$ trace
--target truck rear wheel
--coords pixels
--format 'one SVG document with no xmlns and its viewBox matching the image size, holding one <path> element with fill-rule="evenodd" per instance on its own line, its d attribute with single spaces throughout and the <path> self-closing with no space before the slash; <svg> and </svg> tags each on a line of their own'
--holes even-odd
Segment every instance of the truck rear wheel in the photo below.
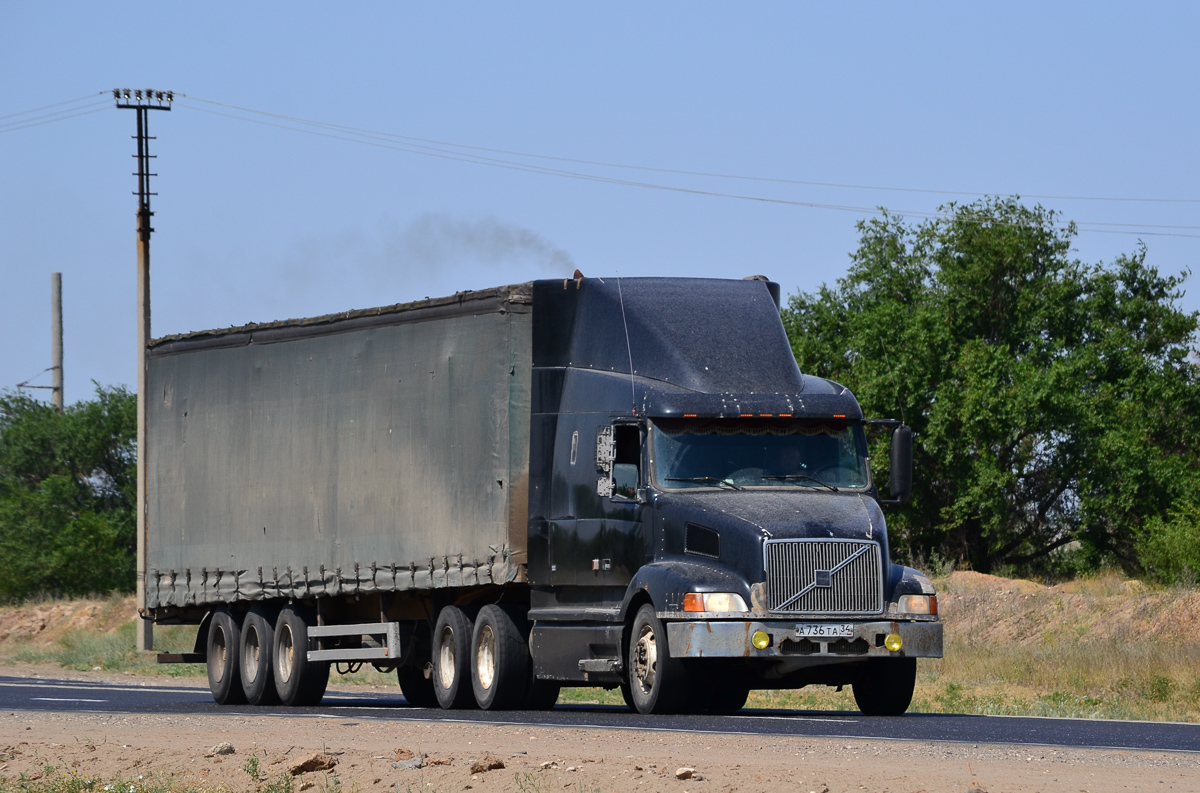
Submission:
<svg viewBox="0 0 1200 793">
<path fill-rule="evenodd" d="M 629 696 L 637 711 L 644 714 L 661 714 L 678 712 L 686 705 L 690 687 L 690 677 L 682 661 L 670 656 L 665 628 L 656 615 L 653 605 L 644 603 L 633 620 L 628 651 Z"/>
<path fill-rule="evenodd" d="M 431 673 L 430 677 L 426 677 L 424 669 L 408 666 L 402 666 L 397 669 L 398 682 L 402 693 L 408 703 L 414 707 L 425 708 L 439 707 L 439 702 L 435 693 Z"/>
<path fill-rule="evenodd" d="M 241 633 L 241 649 L 239 654 L 241 683 L 247 701 L 253 705 L 272 705 L 280 703 L 275 685 L 272 660 L 274 648 L 274 629 L 273 622 L 261 606 L 254 606 L 248 612 L 243 622 Z"/>
<path fill-rule="evenodd" d="M 898 716 L 903 714 L 911 703 L 915 686 L 916 658 L 880 658 L 867 660 L 852 685 L 854 698 L 862 713 L 869 716 Z"/>
<path fill-rule="evenodd" d="M 548 710 L 553 708 L 557 702 L 561 692 L 560 684 L 547 680 L 539 680 L 534 676 L 531 663 L 530 677 L 523 700 L 520 707 L 526 710 Z"/>
<path fill-rule="evenodd" d="M 282 609 L 276 622 L 273 648 L 275 685 L 280 701 L 287 706 L 319 705 L 328 684 L 329 674 L 329 662 L 310 662 L 307 657 L 309 642 L 307 638 L 307 628 L 312 621 L 291 605 Z"/>
<path fill-rule="evenodd" d="M 209 626 L 206 644 L 206 654 L 208 678 L 211 692 L 216 702 L 222 705 L 244 704 L 246 700 L 240 678 L 238 660 L 241 642 L 241 627 L 238 620 L 229 611 L 223 609 L 213 612 Z"/>
<path fill-rule="evenodd" d="M 462 709 L 474 706 L 475 702 L 471 681 L 471 652 L 473 627 L 471 621 L 461 609 L 448 605 L 440 611 L 432 637 L 433 670 L 432 675 L 433 686 L 437 701 L 443 709 Z"/>
<path fill-rule="evenodd" d="M 487 605 L 481 609 L 475 621 L 472 642 L 471 682 L 476 703 L 484 710 L 504 710 L 518 707 L 524 697 L 529 676 L 530 656 L 524 633 L 510 614 L 498 605 Z"/>
</svg>

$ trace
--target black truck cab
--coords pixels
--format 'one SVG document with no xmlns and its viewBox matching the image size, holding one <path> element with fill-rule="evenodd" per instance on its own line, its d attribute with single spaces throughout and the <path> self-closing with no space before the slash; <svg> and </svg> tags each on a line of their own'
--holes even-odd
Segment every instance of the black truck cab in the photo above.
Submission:
<svg viewBox="0 0 1200 793">
<path fill-rule="evenodd" d="M 779 286 L 761 279 L 727 280 L 635 278 L 534 282 L 528 557 L 534 668 L 537 677 L 576 684 L 621 685 L 630 704 L 644 711 L 671 709 L 707 696 L 709 709 L 740 707 L 749 688 L 853 684 L 860 706 L 867 712 L 903 712 L 911 698 L 916 656 L 941 657 L 942 636 L 933 587 L 920 572 L 891 563 L 886 526 L 868 457 L 862 410 L 848 388 L 799 371 L 779 317 Z"/>
</svg>

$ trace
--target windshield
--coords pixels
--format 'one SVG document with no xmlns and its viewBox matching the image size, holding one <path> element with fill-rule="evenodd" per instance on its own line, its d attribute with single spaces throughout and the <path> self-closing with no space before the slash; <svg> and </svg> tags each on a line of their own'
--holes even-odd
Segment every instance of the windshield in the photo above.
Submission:
<svg viewBox="0 0 1200 793">
<path fill-rule="evenodd" d="M 809 488 L 832 490 L 867 488 L 869 480 L 865 441 L 860 425 L 838 420 L 703 419 L 660 419 L 653 422 L 653 467 L 656 484 L 665 489 L 701 487 L 739 489 L 748 487 Z"/>
</svg>

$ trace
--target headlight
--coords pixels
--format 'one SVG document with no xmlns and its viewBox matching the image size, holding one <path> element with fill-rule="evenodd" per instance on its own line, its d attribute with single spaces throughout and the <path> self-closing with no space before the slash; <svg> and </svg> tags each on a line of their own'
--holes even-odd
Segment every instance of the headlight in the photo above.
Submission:
<svg viewBox="0 0 1200 793">
<path fill-rule="evenodd" d="M 743 598 L 737 593 L 688 593 L 684 595 L 683 608 L 684 612 L 746 612 L 748 609 Z"/>
<path fill-rule="evenodd" d="M 897 602 L 897 612 L 918 615 L 938 615 L 936 595 L 926 595 L 908 594 L 900 597 Z"/>
</svg>

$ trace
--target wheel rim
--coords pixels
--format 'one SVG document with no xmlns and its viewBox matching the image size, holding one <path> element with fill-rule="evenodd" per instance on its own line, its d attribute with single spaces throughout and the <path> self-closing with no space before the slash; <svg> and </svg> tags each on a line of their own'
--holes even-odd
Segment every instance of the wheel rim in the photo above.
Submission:
<svg viewBox="0 0 1200 793">
<path fill-rule="evenodd" d="M 243 639 L 243 651 L 242 655 L 243 677 L 251 685 L 256 680 L 260 662 L 261 652 L 259 633 L 254 626 L 247 626 Z"/>
<path fill-rule="evenodd" d="M 294 640 L 290 626 L 284 625 L 278 633 L 278 652 L 276 660 L 277 675 L 279 680 L 286 683 L 290 680 L 294 663 Z"/>
<path fill-rule="evenodd" d="M 477 676 L 481 685 L 484 690 L 490 690 L 495 676 L 495 635 L 491 626 L 485 624 L 480 631 L 479 641 L 476 651 L 476 658 Z"/>
<path fill-rule="evenodd" d="M 225 630 L 220 626 L 213 626 L 212 658 L 211 662 L 215 668 L 215 679 L 219 681 L 224 679 L 227 666 L 227 657 L 228 651 Z"/>
<path fill-rule="evenodd" d="M 642 627 L 635 645 L 634 660 L 634 668 L 635 676 L 643 694 L 648 694 L 653 688 L 656 678 L 657 656 L 657 647 L 655 634 L 651 626 L 647 625 Z"/>
<path fill-rule="evenodd" d="M 442 631 L 439 650 L 438 677 L 442 688 L 448 690 L 453 687 L 455 675 L 455 664 L 456 656 L 454 631 L 447 625 Z"/>
</svg>

